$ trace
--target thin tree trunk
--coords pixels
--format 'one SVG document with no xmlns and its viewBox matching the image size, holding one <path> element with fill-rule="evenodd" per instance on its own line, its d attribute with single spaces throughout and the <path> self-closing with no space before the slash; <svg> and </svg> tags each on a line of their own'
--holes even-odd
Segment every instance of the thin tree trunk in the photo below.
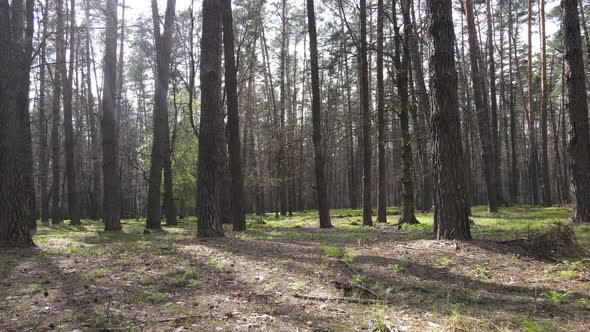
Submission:
<svg viewBox="0 0 590 332">
<path fill-rule="evenodd" d="M 150 177 L 148 193 L 148 209 L 146 223 L 146 229 L 161 229 L 160 217 L 161 213 L 160 197 L 161 192 L 162 170 L 164 170 L 164 183 L 165 187 L 164 202 L 167 225 L 176 226 L 176 210 L 173 195 L 170 140 L 169 136 L 168 105 L 168 89 L 170 74 L 170 62 L 175 24 L 175 0 L 168 0 L 166 9 L 163 34 L 160 30 L 160 22 L 157 1 L 152 0 L 152 16 L 154 28 L 154 34 L 156 49 L 156 71 L 154 117 L 154 131 L 150 171 Z"/>
<path fill-rule="evenodd" d="M 491 131 L 493 154 L 493 179 L 492 183 L 497 187 L 495 189 L 497 197 L 497 201 L 501 203 L 504 201 L 502 193 L 502 183 L 501 170 L 500 143 L 498 125 L 498 114 L 497 95 L 494 50 L 493 16 L 492 15 L 491 0 L 486 0 L 487 24 L 487 40 L 489 72 L 490 97 L 491 101 Z"/>
<path fill-rule="evenodd" d="M 58 20 L 58 34 L 63 49 L 61 52 L 61 58 L 58 58 L 58 64 L 61 75 L 63 87 L 64 124 L 65 142 L 66 176 L 68 196 L 68 207 L 70 220 L 70 224 L 77 225 L 81 224 L 79 215 L 77 181 L 74 159 L 75 144 L 73 134 L 73 121 L 72 117 L 73 73 L 75 54 L 75 35 L 74 31 L 75 25 L 75 1 L 71 0 L 70 9 L 70 23 L 69 44 L 70 48 L 69 59 L 69 70 L 66 72 L 65 53 L 65 48 L 63 38 L 65 35 L 65 29 L 63 19 L 63 0 L 57 0 Z"/>
<path fill-rule="evenodd" d="M 539 0 L 540 30 L 541 60 L 541 94 L 540 98 L 541 118 L 542 150 L 542 175 L 543 183 L 542 200 L 543 206 L 551 206 L 552 202 L 551 195 L 551 188 L 549 164 L 548 149 L 549 142 L 548 141 L 547 109 L 548 95 L 549 91 L 547 88 L 547 76 L 546 43 L 545 20 L 545 0 Z"/>
<path fill-rule="evenodd" d="M 320 228 L 328 228 L 332 227 L 330 217 L 328 196 L 324 171 L 325 171 L 324 146 L 322 139 L 321 105 L 318 58 L 316 24 L 313 0 L 307 0 L 307 10 L 310 44 L 311 77 L 312 91 L 312 113 L 314 156 L 314 165 L 316 181 L 316 186 L 318 210 L 320 219 Z"/>
<path fill-rule="evenodd" d="M 527 125 L 530 149 L 529 150 L 529 168 L 531 183 L 531 196 L 533 205 L 538 205 L 539 201 L 538 194 L 539 190 L 538 177 L 538 158 L 537 143 L 535 129 L 535 118 L 533 100 L 533 80 L 532 69 L 533 65 L 532 60 L 532 18 L 533 14 L 532 9 L 532 0 L 528 0 L 528 65 L 527 72 L 528 100 Z"/>
<path fill-rule="evenodd" d="M 409 44 L 411 60 L 416 86 L 417 104 L 418 111 L 415 132 L 416 130 L 416 144 L 418 149 L 418 153 L 422 167 L 421 207 L 425 211 L 429 211 L 432 206 L 432 176 L 430 152 L 427 147 L 428 136 L 428 132 L 427 128 L 428 124 L 426 119 L 430 117 L 430 102 L 428 93 L 425 82 L 422 61 L 422 56 L 419 50 L 416 29 L 416 25 L 414 13 L 412 5 L 412 19 L 409 40 Z"/>
<path fill-rule="evenodd" d="M 231 179 L 231 202 L 233 231 L 242 231 L 246 229 L 245 217 L 243 210 L 243 185 L 241 152 L 240 133 L 238 104 L 237 81 L 234 46 L 233 20 L 232 15 L 231 0 L 223 0 L 223 37 L 224 51 L 225 73 L 225 85 L 227 100 L 227 111 L 228 115 L 227 128 L 229 142 L 228 146 L 229 152 Z"/>
<path fill-rule="evenodd" d="M 46 102 L 46 46 L 46 42 L 42 42 L 41 46 L 40 61 L 40 74 L 39 79 L 40 83 L 39 104 L 39 143 L 40 147 L 39 168 L 40 191 L 41 205 L 41 220 L 44 224 L 49 222 L 49 207 L 48 184 L 49 163 L 48 156 L 48 128 Z M 43 26 L 41 36 L 42 39 L 47 33 L 48 17 L 48 10 L 49 6 L 46 4 L 43 11 L 42 26 Z"/>
<path fill-rule="evenodd" d="M 363 225 L 372 226 L 371 191 L 371 156 L 372 152 L 371 135 L 371 121 L 369 95 L 369 78 L 367 54 L 367 9 L 366 0 L 360 0 L 360 32 L 361 36 L 360 53 L 360 94 L 362 121 L 363 161 Z"/>
<path fill-rule="evenodd" d="M 510 200 L 513 204 L 518 202 L 519 178 L 518 165 L 517 142 L 517 133 L 518 121 L 515 110 L 515 93 L 513 83 L 513 48 L 513 13 L 512 0 L 508 0 L 509 29 L 508 30 L 509 48 L 508 52 L 509 58 L 509 81 L 510 99 L 509 103 L 510 123 L 510 145 L 512 158 L 510 168 L 510 186 L 509 190 L 510 196 Z M 517 77 L 520 82 L 520 76 L 518 73 Z M 515 69 L 518 71 L 518 62 Z M 514 51 L 516 52 L 516 47 L 514 47 Z"/>
<path fill-rule="evenodd" d="M 385 112 L 383 70 L 383 57 L 384 9 L 383 0 L 378 0 L 377 35 L 377 110 L 378 142 L 378 201 L 377 222 L 387 222 L 386 207 L 386 185 L 385 144 Z"/>
<path fill-rule="evenodd" d="M 117 0 L 107 0 L 106 7 L 106 24 L 105 37 L 103 99 L 102 137 L 103 157 L 103 218 L 105 231 L 119 231 L 122 229 L 120 220 L 121 202 L 120 174 L 119 169 L 119 145 L 117 133 L 116 106 L 116 71 L 117 59 L 116 55 L 117 49 Z"/>
<path fill-rule="evenodd" d="M 496 186 L 493 182 L 493 174 L 494 162 L 493 145 L 490 127 L 490 121 L 484 96 L 485 91 L 481 91 L 484 85 L 481 68 L 480 54 L 478 41 L 476 33 L 472 0 L 464 0 L 464 6 L 467 20 L 469 47 L 470 61 L 475 103 L 477 112 L 479 132 L 482 148 L 482 159 L 488 199 L 488 208 L 490 212 L 498 212 L 497 201 Z"/>
<path fill-rule="evenodd" d="M 396 20 L 394 18 L 396 40 L 395 61 L 397 72 L 397 89 L 400 101 L 400 109 L 399 114 L 402 139 L 401 147 L 402 155 L 402 186 L 403 190 L 402 197 L 402 216 L 397 224 L 417 224 L 418 222 L 415 216 L 414 185 L 413 176 L 413 162 L 411 140 L 409 129 L 409 105 L 408 82 L 408 75 L 410 62 L 409 41 L 411 25 L 409 24 L 410 20 L 410 2 L 407 0 L 402 0 L 401 6 L 402 10 L 404 25 L 404 34 L 403 43 L 400 49 L 400 41 L 402 40 Z M 395 1 L 393 1 L 395 11 Z"/>
</svg>

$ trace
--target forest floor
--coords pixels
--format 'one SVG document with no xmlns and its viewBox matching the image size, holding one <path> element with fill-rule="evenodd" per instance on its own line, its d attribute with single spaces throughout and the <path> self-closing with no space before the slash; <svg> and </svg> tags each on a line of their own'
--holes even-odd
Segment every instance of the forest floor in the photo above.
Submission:
<svg viewBox="0 0 590 332">
<path fill-rule="evenodd" d="M 535 252 L 505 240 L 516 239 L 550 227 L 557 220 L 569 225 L 567 208 L 545 208 L 520 206 L 502 209 L 499 213 L 488 214 L 483 207 L 473 208 L 472 242 L 432 241 L 432 214 L 418 214 L 421 224 L 397 229 L 396 209 L 389 210 L 388 223 L 369 227 L 360 226 L 361 210 L 332 210 L 333 229 L 319 230 L 315 210 L 275 219 L 274 214 L 257 221 L 252 215 L 248 219 L 249 231 L 234 234 L 227 227 L 226 238 L 207 240 L 195 239 L 196 224 L 194 218 L 181 219 L 178 227 L 165 227 L 164 231 L 144 234 L 143 220 L 124 220 L 124 233 L 104 233 L 100 222 L 84 221 L 81 227 L 41 225 L 34 238 L 37 249 L 0 251 L 0 330 L 7 331 L 408 331 L 590 331 L 590 225 L 574 227 L 581 250 L 566 258 L 541 257 Z"/>
</svg>

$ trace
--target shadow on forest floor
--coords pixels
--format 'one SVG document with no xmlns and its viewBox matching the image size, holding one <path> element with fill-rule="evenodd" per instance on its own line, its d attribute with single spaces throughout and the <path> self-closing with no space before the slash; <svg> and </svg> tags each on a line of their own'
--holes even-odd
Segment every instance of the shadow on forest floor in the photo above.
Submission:
<svg viewBox="0 0 590 332">
<path fill-rule="evenodd" d="M 41 225 L 35 237 L 38 248 L 26 251 L 0 250 L 0 329 L 9 331 L 58 329 L 176 331 L 250 331 L 254 330 L 299 331 L 407 330 L 414 331 L 469 330 L 513 330 L 532 331 L 553 330 L 586 331 L 590 325 L 590 261 L 581 256 L 555 263 L 530 256 L 524 249 L 495 242 L 547 227 L 556 220 L 567 219 L 566 209 L 515 207 L 491 215 L 476 206 L 474 213 L 473 241 L 463 242 L 429 240 L 432 229 L 431 214 L 419 214 L 420 225 L 397 228 L 392 225 L 398 218 L 391 212 L 388 223 L 366 228 L 359 225 L 357 211 L 333 210 L 334 229 L 318 229 L 314 212 L 298 213 L 291 217 L 248 217 L 248 231 L 241 233 L 227 232 L 226 239 L 194 239 L 195 218 L 184 218 L 177 227 L 144 234 L 142 221 L 126 220 L 123 233 L 104 233 L 99 222 L 85 221 L 82 227 Z M 589 249 L 590 227 L 576 227 L 581 246 Z"/>
</svg>

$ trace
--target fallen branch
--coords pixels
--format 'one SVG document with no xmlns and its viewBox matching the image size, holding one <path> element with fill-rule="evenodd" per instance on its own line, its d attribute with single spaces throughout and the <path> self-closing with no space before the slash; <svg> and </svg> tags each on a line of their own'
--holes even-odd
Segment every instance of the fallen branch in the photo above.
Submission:
<svg viewBox="0 0 590 332">
<path fill-rule="evenodd" d="M 339 301 L 352 303 L 367 304 L 394 304 L 393 302 L 385 300 L 368 299 L 364 299 L 348 297 L 343 297 L 321 296 L 305 295 L 296 293 L 294 296 L 295 298 L 311 300 L 326 301 L 334 301 L 338 302 Z"/>
</svg>

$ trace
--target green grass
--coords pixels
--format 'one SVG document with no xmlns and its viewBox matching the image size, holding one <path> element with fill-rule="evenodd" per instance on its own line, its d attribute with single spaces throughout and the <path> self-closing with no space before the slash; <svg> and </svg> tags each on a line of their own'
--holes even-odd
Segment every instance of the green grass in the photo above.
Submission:
<svg viewBox="0 0 590 332">
<path fill-rule="evenodd" d="M 175 229 L 164 227 L 164 232 L 143 234 L 144 220 L 123 220 L 123 233 L 102 232 L 102 223 L 84 219 L 81 226 L 39 224 L 38 230 L 34 237 L 36 243 L 43 246 L 57 245 L 61 249 L 52 249 L 47 253 L 55 256 L 70 255 L 93 257 L 123 252 L 136 253 L 153 250 L 160 255 L 167 255 L 176 253 L 175 242 L 192 238 L 196 230 L 196 218 L 184 218 Z M 383 233 L 375 228 L 362 226 L 360 222 L 362 218 L 362 209 L 333 209 L 331 214 L 334 227 L 318 233 L 318 219 L 316 211 L 295 212 L 292 217 L 282 216 L 275 218 L 274 213 L 268 213 L 264 216 L 247 215 L 248 231 L 235 235 L 240 238 L 269 240 L 280 239 L 295 241 L 311 241 L 338 246 L 353 242 L 362 244 L 383 239 Z M 472 234 L 474 238 L 508 239 L 525 235 L 531 232 L 541 230 L 556 221 L 569 222 L 570 214 L 568 209 L 561 207 L 536 207 L 523 205 L 500 209 L 498 213 L 489 213 L 485 206 L 472 207 L 473 219 L 475 224 L 472 228 Z M 403 226 L 401 234 L 395 234 L 398 228 L 393 225 L 399 216 L 393 214 L 398 212 L 398 208 L 388 208 L 388 223 L 378 225 L 396 237 L 409 240 L 429 237 L 433 230 L 432 213 L 419 213 L 415 215 L 421 224 Z M 590 246 L 590 225 L 576 226 L 579 243 L 583 246 Z M 226 230 L 230 231 L 231 226 L 226 225 Z"/>
<path fill-rule="evenodd" d="M 162 303 L 166 301 L 171 297 L 170 294 L 164 292 L 154 291 L 150 291 L 146 293 L 146 299 L 155 304 L 157 304 Z"/>
</svg>

